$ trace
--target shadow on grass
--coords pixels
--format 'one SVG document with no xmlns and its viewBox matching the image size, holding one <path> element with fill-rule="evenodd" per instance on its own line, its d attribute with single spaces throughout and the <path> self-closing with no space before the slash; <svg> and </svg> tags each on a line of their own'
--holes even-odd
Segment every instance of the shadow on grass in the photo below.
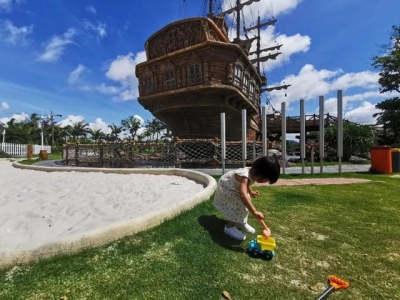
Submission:
<svg viewBox="0 0 400 300">
<path fill-rule="evenodd" d="M 244 241 L 239 241 L 232 238 L 226 235 L 223 231 L 223 229 L 227 222 L 226 220 L 221 219 L 214 215 L 203 215 L 198 218 L 199 224 L 206 230 L 207 230 L 212 240 L 217 244 L 223 247 L 232 251 L 239 252 L 245 252 L 245 249 L 240 245 Z"/>
</svg>

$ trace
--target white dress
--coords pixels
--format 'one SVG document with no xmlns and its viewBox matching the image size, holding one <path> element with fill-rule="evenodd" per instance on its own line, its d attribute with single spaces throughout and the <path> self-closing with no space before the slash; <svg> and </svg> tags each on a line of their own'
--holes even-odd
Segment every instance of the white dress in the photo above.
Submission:
<svg viewBox="0 0 400 300">
<path fill-rule="evenodd" d="M 241 223 L 247 223 L 247 219 L 249 212 L 242 202 L 239 193 L 240 182 L 235 179 L 235 174 L 245 177 L 249 178 L 249 184 L 252 185 L 256 182 L 250 176 L 248 168 L 242 168 L 236 170 L 230 171 L 223 175 L 218 182 L 217 188 L 213 203 L 217 210 L 228 220 L 232 222 Z"/>
</svg>

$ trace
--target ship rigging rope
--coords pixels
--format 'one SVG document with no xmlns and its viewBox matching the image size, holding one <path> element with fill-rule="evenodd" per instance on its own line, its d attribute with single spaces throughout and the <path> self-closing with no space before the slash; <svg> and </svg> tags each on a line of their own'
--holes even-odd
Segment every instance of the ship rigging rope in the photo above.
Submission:
<svg viewBox="0 0 400 300">
<path fill-rule="evenodd" d="M 177 20 L 177 16 L 181 14 L 183 10 L 183 15 L 184 19 L 186 17 L 187 1 L 185 0 L 183 0 L 182 3 L 178 9 L 171 22 L 173 22 Z"/>
</svg>

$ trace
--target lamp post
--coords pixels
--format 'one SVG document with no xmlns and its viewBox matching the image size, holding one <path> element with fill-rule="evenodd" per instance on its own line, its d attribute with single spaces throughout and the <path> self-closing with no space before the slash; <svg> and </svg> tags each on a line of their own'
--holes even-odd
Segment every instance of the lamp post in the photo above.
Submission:
<svg viewBox="0 0 400 300">
<path fill-rule="evenodd" d="M 55 116 L 62 117 L 62 115 L 60 114 L 53 114 L 53 113 L 51 110 L 50 118 L 52 133 L 52 143 L 51 145 L 53 148 L 54 144 L 54 118 Z"/>
<path fill-rule="evenodd" d="M 43 113 L 42 111 L 41 120 L 41 150 L 44 150 L 44 122 Z"/>
<path fill-rule="evenodd" d="M 4 148 L 5 138 L 5 132 L 6 134 L 5 126 L 4 124 L 0 122 L 0 131 L 1 131 L 3 136 L 2 139 L 2 149 Z"/>
</svg>

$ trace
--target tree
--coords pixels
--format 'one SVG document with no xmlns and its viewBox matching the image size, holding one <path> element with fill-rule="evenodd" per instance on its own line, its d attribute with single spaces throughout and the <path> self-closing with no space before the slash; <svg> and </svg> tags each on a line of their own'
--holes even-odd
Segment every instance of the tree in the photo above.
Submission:
<svg viewBox="0 0 400 300">
<path fill-rule="evenodd" d="M 72 136 L 72 126 L 70 125 L 68 125 L 64 127 L 61 127 L 61 131 L 60 136 L 63 138 L 65 143 L 67 143 L 70 136 Z"/>
<path fill-rule="evenodd" d="M 145 124 L 146 131 L 149 136 L 152 136 L 152 140 L 154 140 L 154 136 L 156 136 L 156 141 L 157 139 L 158 141 L 160 133 L 167 129 L 166 125 L 162 122 L 156 118 L 151 119 L 153 120 L 146 120 L 146 126 Z"/>
<path fill-rule="evenodd" d="M 74 141 L 82 137 L 84 138 L 88 132 L 89 126 L 88 128 L 89 124 L 87 123 L 83 123 L 83 121 L 78 122 L 74 123 L 73 122 L 71 133 L 72 136 Z"/>
<path fill-rule="evenodd" d="M 122 132 L 123 128 L 122 126 L 118 126 L 113 123 L 112 125 L 108 125 L 108 126 L 111 130 L 111 134 L 110 136 L 112 141 L 115 141 L 119 139 L 118 135 Z"/>
<path fill-rule="evenodd" d="M 385 100 L 375 106 L 376 108 L 381 110 L 381 112 L 376 113 L 372 116 L 377 117 L 377 124 L 382 126 L 382 131 L 379 136 L 381 144 L 391 145 L 395 143 L 400 143 L 400 98 L 398 97 Z"/>
<path fill-rule="evenodd" d="M 400 26 L 393 26 L 390 36 L 390 44 L 383 46 L 382 54 L 374 56 L 372 65 L 377 69 L 380 70 L 379 76 L 380 92 L 382 93 L 395 91 L 400 92 Z M 400 100 L 398 96 L 393 98 L 384 100 L 383 102 L 377 104 L 375 107 L 381 111 L 373 115 L 373 117 L 377 117 L 377 124 L 382 126 L 382 131 L 380 135 L 380 143 L 387 144 L 400 143 Z"/>
<path fill-rule="evenodd" d="M 369 153 L 370 147 L 374 145 L 376 141 L 376 137 L 375 130 L 371 126 L 367 125 L 361 125 L 344 120 L 343 125 L 343 161 L 348 161 L 352 155 L 356 155 L 365 156 Z M 338 129 L 337 125 L 329 126 L 325 131 L 325 143 L 328 149 L 326 155 L 332 157 L 332 156 L 337 157 L 337 141 Z"/>
<path fill-rule="evenodd" d="M 96 145 L 98 142 L 99 141 L 105 137 L 105 135 L 100 129 L 98 130 L 89 129 L 88 133 L 91 135 L 91 139 L 93 140 Z"/>
<path fill-rule="evenodd" d="M 135 138 L 138 134 L 138 131 L 141 127 L 142 129 L 142 121 L 134 116 L 129 116 L 129 117 L 121 121 L 121 125 L 127 130 L 128 130 L 131 135 L 133 140 L 135 140 Z"/>
<path fill-rule="evenodd" d="M 7 134 L 6 138 L 9 143 L 15 143 L 26 144 L 35 143 L 40 144 L 40 134 L 39 119 L 37 114 L 33 114 L 29 117 L 26 117 L 25 120 L 18 122 L 13 118 L 7 122 Z"/>
<path fill-rule="evenodd" d="M 382 46 L 383 50 L 381 55 L 374 55 L 373 60 L 372 66 L 379 70 L 380 70 L 379 77 L 380 77 L 378 81 L 381 86 L 380 91 L 382 93 L 393 91 L 400 92 L 400 26 L 393 26 L 390 36 L 391 44 Z"/>
</svg>

